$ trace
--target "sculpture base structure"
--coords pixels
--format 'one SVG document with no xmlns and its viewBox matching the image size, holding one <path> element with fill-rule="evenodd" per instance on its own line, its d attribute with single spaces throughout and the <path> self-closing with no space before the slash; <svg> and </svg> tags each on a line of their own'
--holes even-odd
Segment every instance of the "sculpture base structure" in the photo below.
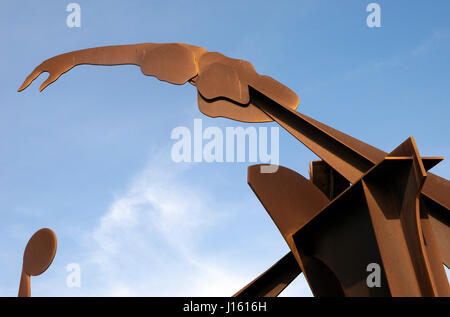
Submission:
<svg viewBox="0 0 450 317">
<path fill-rule="evenodd" d="M 273 174 L 260 173 L 260 165 L 250 166 L 248 173 L 248 183 L 275 223 L 292 251 L 266 272 L 236 295 L 255 294 L 270 296 L 279 294 L 285 286 L 286 275 L 292 281 L 299 273 L 303 272 L 315 296 L 450 296 L 450 290 L 439 249 L 428 215 L 424 212 L 420 192 L 427 176 L 425 165 L 429 168 L 436 159 L 420 157 L 413 138 L 409 138 L 354 183 L 350 185 L 330 201 L 326 194 L 333 198 L 330 188 L 343 188 L 344 181 L 337 175 L 329 177 L 336 172 L 320 163 L 313 163 L 310 170 L 311 182 L 289 169 L 281 167 Z M 380 281 L 375 287 L 368 282 L 368 267 L 380 267 Z M 263 287 L 264 292 L 258 293 L 253 287 L 262 280 L 272 280 Z M 298 268 L 286 259 L 296 258 Z M 279 284 L 274 282 L 276 273 L 280 275 Z M 323 180 L 328 178 L 327 187 Z M 272 290 L 266 290 L 272 284 Z"/>
</svg>

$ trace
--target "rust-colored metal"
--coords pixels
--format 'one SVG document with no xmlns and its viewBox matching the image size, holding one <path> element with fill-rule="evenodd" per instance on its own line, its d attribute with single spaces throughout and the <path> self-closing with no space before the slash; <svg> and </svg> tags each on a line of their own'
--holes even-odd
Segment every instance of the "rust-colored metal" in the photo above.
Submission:
<svg viewBox="0 0 450 317">
<path fill-rule="evenodd" d="M 233 297 L 276 297 L 302 272 L 292 252 L 289 252 L 267 270 L 246 286 L 235 294 Z"/>
<path fill-rule="evenodd" d="M 147 43 L 143 44 L 92 48 L 58 55 L 45 61 L 30 74 L 19 89 L 23 90 L 43 72 L 49 72 L 49 78 L 40 86 L 41 91 L 65 72 L 80 64 L 105 65 L 133 64 L 140 66 L 143 73 L 171 83 L 180 85 L 189 82 L 197 88 L 199 110 L 209 117 L 222 117 L 245 122 L 276 122 L 322 159 L 310 164 L 310 180 L 282 166 L 275 173 L 262 173 L 259 165 L 249 167 L 248 182 L 284 237 L 291 251 L 234 296 L 276 296 L 299 274 L 303 272 L 315 296 L 449 296 L 450 292 L 443 265 L 450 266 L 450 181 L 426 171 L 443 159 L 439 157 L 421 158 L 414 141 L 411 137 L 389 154 L 296 111 L 300 99 L 292 90 L 270 77 L 258 74 L 249 62 L 230 58 L 216 52 L 209 52 L 201 47 L 178 43 L 160 44 Z M 366 266 L 370 263 L 380 264 L 382 271 L 382 287 L 368 287 Z"/>
<path fill-rule="evenodd" d="M 350 186 L 350 182 L 347 180 L 329 165 L 323 161 L 319 160 L 310 162 L 309 174 L 311 182 L 315 185 L 330 199 L 334 199 L 346 189 Z"/>
<path fill-rule="evenodd" d="M 51 264 L 56 253 L 57 245 L 57 239 L 55 234 L 51 229 L 43 228 L 34 233 L 28 242 L 24 252 L 23 263 L 18 295 L 20 297 L 31 297 L 30 278 L 32 276 L 37 276 L 46 271 Z"/>
</svg>

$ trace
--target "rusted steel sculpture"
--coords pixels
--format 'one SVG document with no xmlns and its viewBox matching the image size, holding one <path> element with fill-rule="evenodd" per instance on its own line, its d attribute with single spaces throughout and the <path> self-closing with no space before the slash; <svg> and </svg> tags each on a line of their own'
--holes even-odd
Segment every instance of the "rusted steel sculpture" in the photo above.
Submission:
<svg viewBox="0 0 450 317">
<path fill-rule="evenodd" d="M 57 239 L 55 234 L 51 229 L 43 228 L 34 233 L 27 244 L 24 252 L 23 263 L 18 295 L 20 297 L 31 297 L 30 276 L 36 276 L 41 274 L 46 271 L 51 264 L 56 253 L 57 245 Z"/>
<path fill-rule="evenodd" d="M 276 296 L 297 276 L 303 272 L 315 296 L 450 296 L 450 291 L 443 265 L 450 266 L 450 182 L 427 171 L 444 158 L 438 157 L 421 157 L 412 136 L 388 154 L 296 111 L 300 99 L 293 91 L 270 77 L 258 74 L 249 62 L 233 59 L 216 52 L 209 52 L 200 47 L 178 43 L 162 44 L 144 44 L 101 47 L 76 51 L 56 56 L 45 61 L 32 72 L 18 90 L 23 90 L 44 71 L 50 75 L 40 88 L 42 90 L 71 68 L 81 64 L 104 65 L 132 64 L 140 66 L 144 74 L 178 85 L 188 82 L 197 88 L 199 110 L 209 117 L 223 117 L 244 122 L 264 122 L 275 121 L 323 160 L 310 163 L 310 180 L 289 169 L 280 167 L 272 173 L 262 173 L 262 165 L 249 166 L 248 182 L 284 237 L 291 251 L 255 280 L 238 292 L 235 296 Z M 380 287 L 370 288 L 366 283 L 368 263 L 378 263 L 382 269 L 382 282 Z"/>
</svg>

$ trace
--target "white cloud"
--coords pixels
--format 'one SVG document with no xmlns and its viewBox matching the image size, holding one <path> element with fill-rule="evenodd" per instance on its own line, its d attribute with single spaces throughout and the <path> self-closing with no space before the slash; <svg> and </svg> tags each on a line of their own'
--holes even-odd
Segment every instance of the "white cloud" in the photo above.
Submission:
<svg viewBox="0 0 450 317">
<path fill-rule="evenodd" d="M 439 30 L 435 30 L 430 37 L 429 37 L 417 46 L 411 53 L 415 56 L 423 54 L 438 47 L 441 43 L 446 43 L 448 40 L 450 36 L 450 29 L 443 29 Z"/>
<path fill-rule="evenodd" d="M 91 251 L 87 261 L 81 266 L 89 269 L 89 281 L 101 285 L 102 291 L 92 285 L 83 285 L 89 288 L 88 293 L 99 292 L 91 295 L 120 296 L 230 296 L 254 277 L 246 275 L 246 271 L 237 260 L 221 259 L 212 248 L 199 247 L 199 241 L 206 239 L 218 221 L 226 221 L 227 216 L 210 203 L 209 195 L 198 189 L 182 185 L 177 179 L 182 171 L 178 166 L 163 167 L 159 164 L 149 164 L 148 168 L 137 176 L 125 194 L 115 199 L 108 211 L 100 220 L 99 224 L 88 237 L 91 242 Z M 97 276 L 93 279 L 93 270 Z"/>
<path fill-rule="evenodd" d="M 34 278 L 32 287 L 34 296 L 231 296 L 281 257 L 286 252 L 287 246 L 280 245 L 280 250 L 274 250 L 279 243 L 271 243 L 264 230 L 258 232 L 258 237 L 249 237 L 249 241 L 256 239 L 264 245 L 270 244 L 271 251 L 249 255 L 248 245 L 240 246 L 236 242 L 226 243 L 227 236 L 222 236 L 225 231 L 242 221 L 238 216 L 249 206 L 240 200 L 237 208 L 217 202 L 215 195 L 209 193 L 208 188 L 202 189 L 185 180 L 186 175 L 185 171 L 195 165 L 171 163 L 164 154 L 154 158 L 143 171 L 138 174 L 123 193 L 115 197 L 108 208 L 93 228 L 88 228 L 82 238 L 79 247 L 66 254 L 60 254 L 53 266 L 53 271 L 47 272 L 45 278 Z M 66 286 L 67 271 L 65 265 L 78 260 L 81 270 L 81 288 L 70 288 Z M 281 294 L 288 296 L 312 296 L 303 277 L 301 276 Z M 276 229 L 268 223 L 268 227 L 276 237 Z"/>
</svg>

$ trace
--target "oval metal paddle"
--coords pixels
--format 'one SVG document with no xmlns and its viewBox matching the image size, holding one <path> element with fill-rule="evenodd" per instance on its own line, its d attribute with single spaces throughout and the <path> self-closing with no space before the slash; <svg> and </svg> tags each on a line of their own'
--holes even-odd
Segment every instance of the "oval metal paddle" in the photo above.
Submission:
<svg viewBox="0 0 450 317">
<path fill-rule="evenodd" d="M 55 234 L 51 229 L 43 228 L 34 233 L 28 242 L 24 252 L 23 260 L 23 264 L 18 296 L 21 297 L 27 297 L 31 296 L 30 281 L 30 276 L 36 276 L 45 272 L 52 262 L 56 253 L 57 245 L 57 239 Z"/>
</svg>

